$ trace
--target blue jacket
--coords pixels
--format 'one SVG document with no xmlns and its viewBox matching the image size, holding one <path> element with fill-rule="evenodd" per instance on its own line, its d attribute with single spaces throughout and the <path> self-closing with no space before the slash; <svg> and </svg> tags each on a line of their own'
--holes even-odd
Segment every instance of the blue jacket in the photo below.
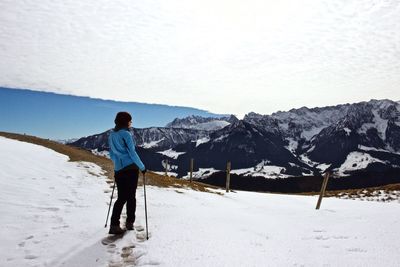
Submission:
<svg viewBox="0 0 400 267">
<path fill-rule="evenodd" d="M 126 129 L 121 129 L 117 131 L 112 130 L 109 137 L 110 157 L 114 164 L 114 171 L 118 171 L 129 165 L 133 163 L 142 171 L 146 168 L 143 163 L 139 157 L 135 149 L 135 142 L 133 137 L 130 132 Z"/>
</svg>

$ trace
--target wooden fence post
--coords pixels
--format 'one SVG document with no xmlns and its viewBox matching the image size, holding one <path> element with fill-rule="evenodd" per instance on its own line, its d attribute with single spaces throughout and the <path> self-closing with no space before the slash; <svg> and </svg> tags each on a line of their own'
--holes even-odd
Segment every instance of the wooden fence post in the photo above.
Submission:
<svg viewBox="0 0 400 267">
<path fill-rule="evenodd" d="M 323 196 L 324 198 L 326 188 L 328 183 L 328 181 L 330 174 L 329 172 L 326 172 L 325 175 L 322 185 L 321 190 L 317 204 L 316 209 L 318 210 L 320 207 L 322 200 Z"/>
<path fill-rule="evenodd" d="M 194 160 L 192 157 L 190 160 L 190 184 L 192 181 L 192 176 L 193 172 Z"/>
<path fill-rule="evenodd" d="M 166 179 L 168 175 L 167 171 L 168 173 L 168 159 L 166 159 L 165 162 L 165 177 Z"/>
<path fill-rule="evenodd" d="M 226 192 L 229 192 L 230 190 L 230 176 L 231 166 L 231 162 L 229 161 L 227 162 L 226 177 Z"/>
</svg>

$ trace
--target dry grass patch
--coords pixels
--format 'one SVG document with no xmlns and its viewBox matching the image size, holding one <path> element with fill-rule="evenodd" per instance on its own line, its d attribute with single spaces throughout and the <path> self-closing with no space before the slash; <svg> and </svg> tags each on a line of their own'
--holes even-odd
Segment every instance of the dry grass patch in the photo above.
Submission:
<svg viewBox="0 0 400 267">
<path fill-rule="evenodd" d="M 325 196 L 330 197 L 339 197 L 343 195 L 346 195 L 356 197 L 363 197 L 361 196 L 369 197 L 371 196 L 385 194 L 383 193 L 389 194 L 394 191 L 400 191 L 400 183 L 396 183 L 398 184 L 391 184 L 383 186 L 358 189 L 341 190 L 329 191 L 326 192 Z"/>
</svg>

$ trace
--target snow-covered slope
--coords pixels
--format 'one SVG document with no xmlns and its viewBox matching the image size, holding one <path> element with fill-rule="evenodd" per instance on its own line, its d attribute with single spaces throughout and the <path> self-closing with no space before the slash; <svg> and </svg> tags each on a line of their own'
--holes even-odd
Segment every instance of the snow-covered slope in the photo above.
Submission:
<svg viewBox="0 0 400 267">
<path fill-rule="evenodd" d="M 99 168 L 93 164 L 68 162 L 68 157 L 42 147 L 0 137 L 0 206 L 2 215 L 0 219 L 2 241 L 0 245 L 0 266 L 65 266 L 69 267 L 130 266 L 166 266 L 170 267 L 191 266 L 352 266 L 397 266 L 400 260 L 399 249 L 400 232 L 397 226 L 400 219 L 400 204 L 396 202 L 388 203 L 364 202 L 329 198 L 323 200 L 321 210 L 314 210 L 317 197 L 239 192 L 226 194 L 217 189 L 218 194 L 199 192 L 186 189 L 147 187 L 150 240 L 142 242 L 144 231 L 131 231 L 113 245 L 103 246 L 99 241 L 107 234 L 103 226 L 109 195 L 103 192 L 109 189 Z M 137 193 L 138 204 L 135 227 L 144 226 L 143 188 L 139 187 Z"/>
<path fill-rule="evenodd" d="M 0 248 L 0 266 L 55 266 L 51 263 L 63 257 L 74 249 L 91 242 L 96 242 L 98 237 L 103 231 L 100 226 L 104 223 L 107 206 L 104 191 L 107 187 L 101 168 L 94 164 L 85 162 L 68 162 L 68 157 L 43 147 L 0 137 L 0 226 L 1 243 Z"/>
<path fill-rule="evenodd" d="M 390 203 L 365 202 L 330 198 L 323 200 L 321 210 L 315 210 L 317 197 L 295 196 L 241 192 L 220 195 L 182 189 L 147 187 L 150 239 L 141 244 L 136 242 L 134 236 L 128 236 L 117 245 L 116 250 L 133 243 L 135 247 L 132 254 L 136 266 L 150 266 L 155 265 L 171 267 L 181 267 L 228 266 L 232 267 L 253 266 L 375 266 L 396 267 L 400 259 L 398 252 L 400 233 L 397 224 L 400 219 L 400 204 L 396 202 Z M 111 261 L 114 266 L 124 266 L 124 258 L 115 254 Z M 83 252 L 65 262 L 64 266 L 68 266 L 87 253 Z M 143 206 L 141 201 L 137 211 L 141 220 L 143 215 Z M 137 199 L 143 200 L 142 190 L 140 190 Z M 106 257 L 97 253 L 96 257 Z"/>
</svg>

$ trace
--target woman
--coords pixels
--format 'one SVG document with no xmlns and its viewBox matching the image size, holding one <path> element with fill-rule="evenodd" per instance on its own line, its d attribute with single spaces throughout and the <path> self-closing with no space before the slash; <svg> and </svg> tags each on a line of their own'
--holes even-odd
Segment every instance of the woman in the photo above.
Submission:
<svg viewBox="0 0 400 267">
<path fill-rule="evenodd" d="M 130 114 L 126 112 L 118 112 L 114 121 L 116 126 L 111 132 L 109 137 L 110 157 L 114 163 L 115 181 L 117 185 L 118 197 L 113 207 L 109 234 L 121 234 L 126 231 L 120 227 L 120 217 L 124 204 L 126 203 L 127 214 L 126 223 L 125 225 L 127 230 L 133 230 L 133 225 L 135 220 L 136 202 L 135 196 L 138 182 L 139 170 L 144 174 L 146 172 L 146 168 L 136 152 L 134 139 L 129 130 L 132 124 L 132 118 Z"/>
</svg>

